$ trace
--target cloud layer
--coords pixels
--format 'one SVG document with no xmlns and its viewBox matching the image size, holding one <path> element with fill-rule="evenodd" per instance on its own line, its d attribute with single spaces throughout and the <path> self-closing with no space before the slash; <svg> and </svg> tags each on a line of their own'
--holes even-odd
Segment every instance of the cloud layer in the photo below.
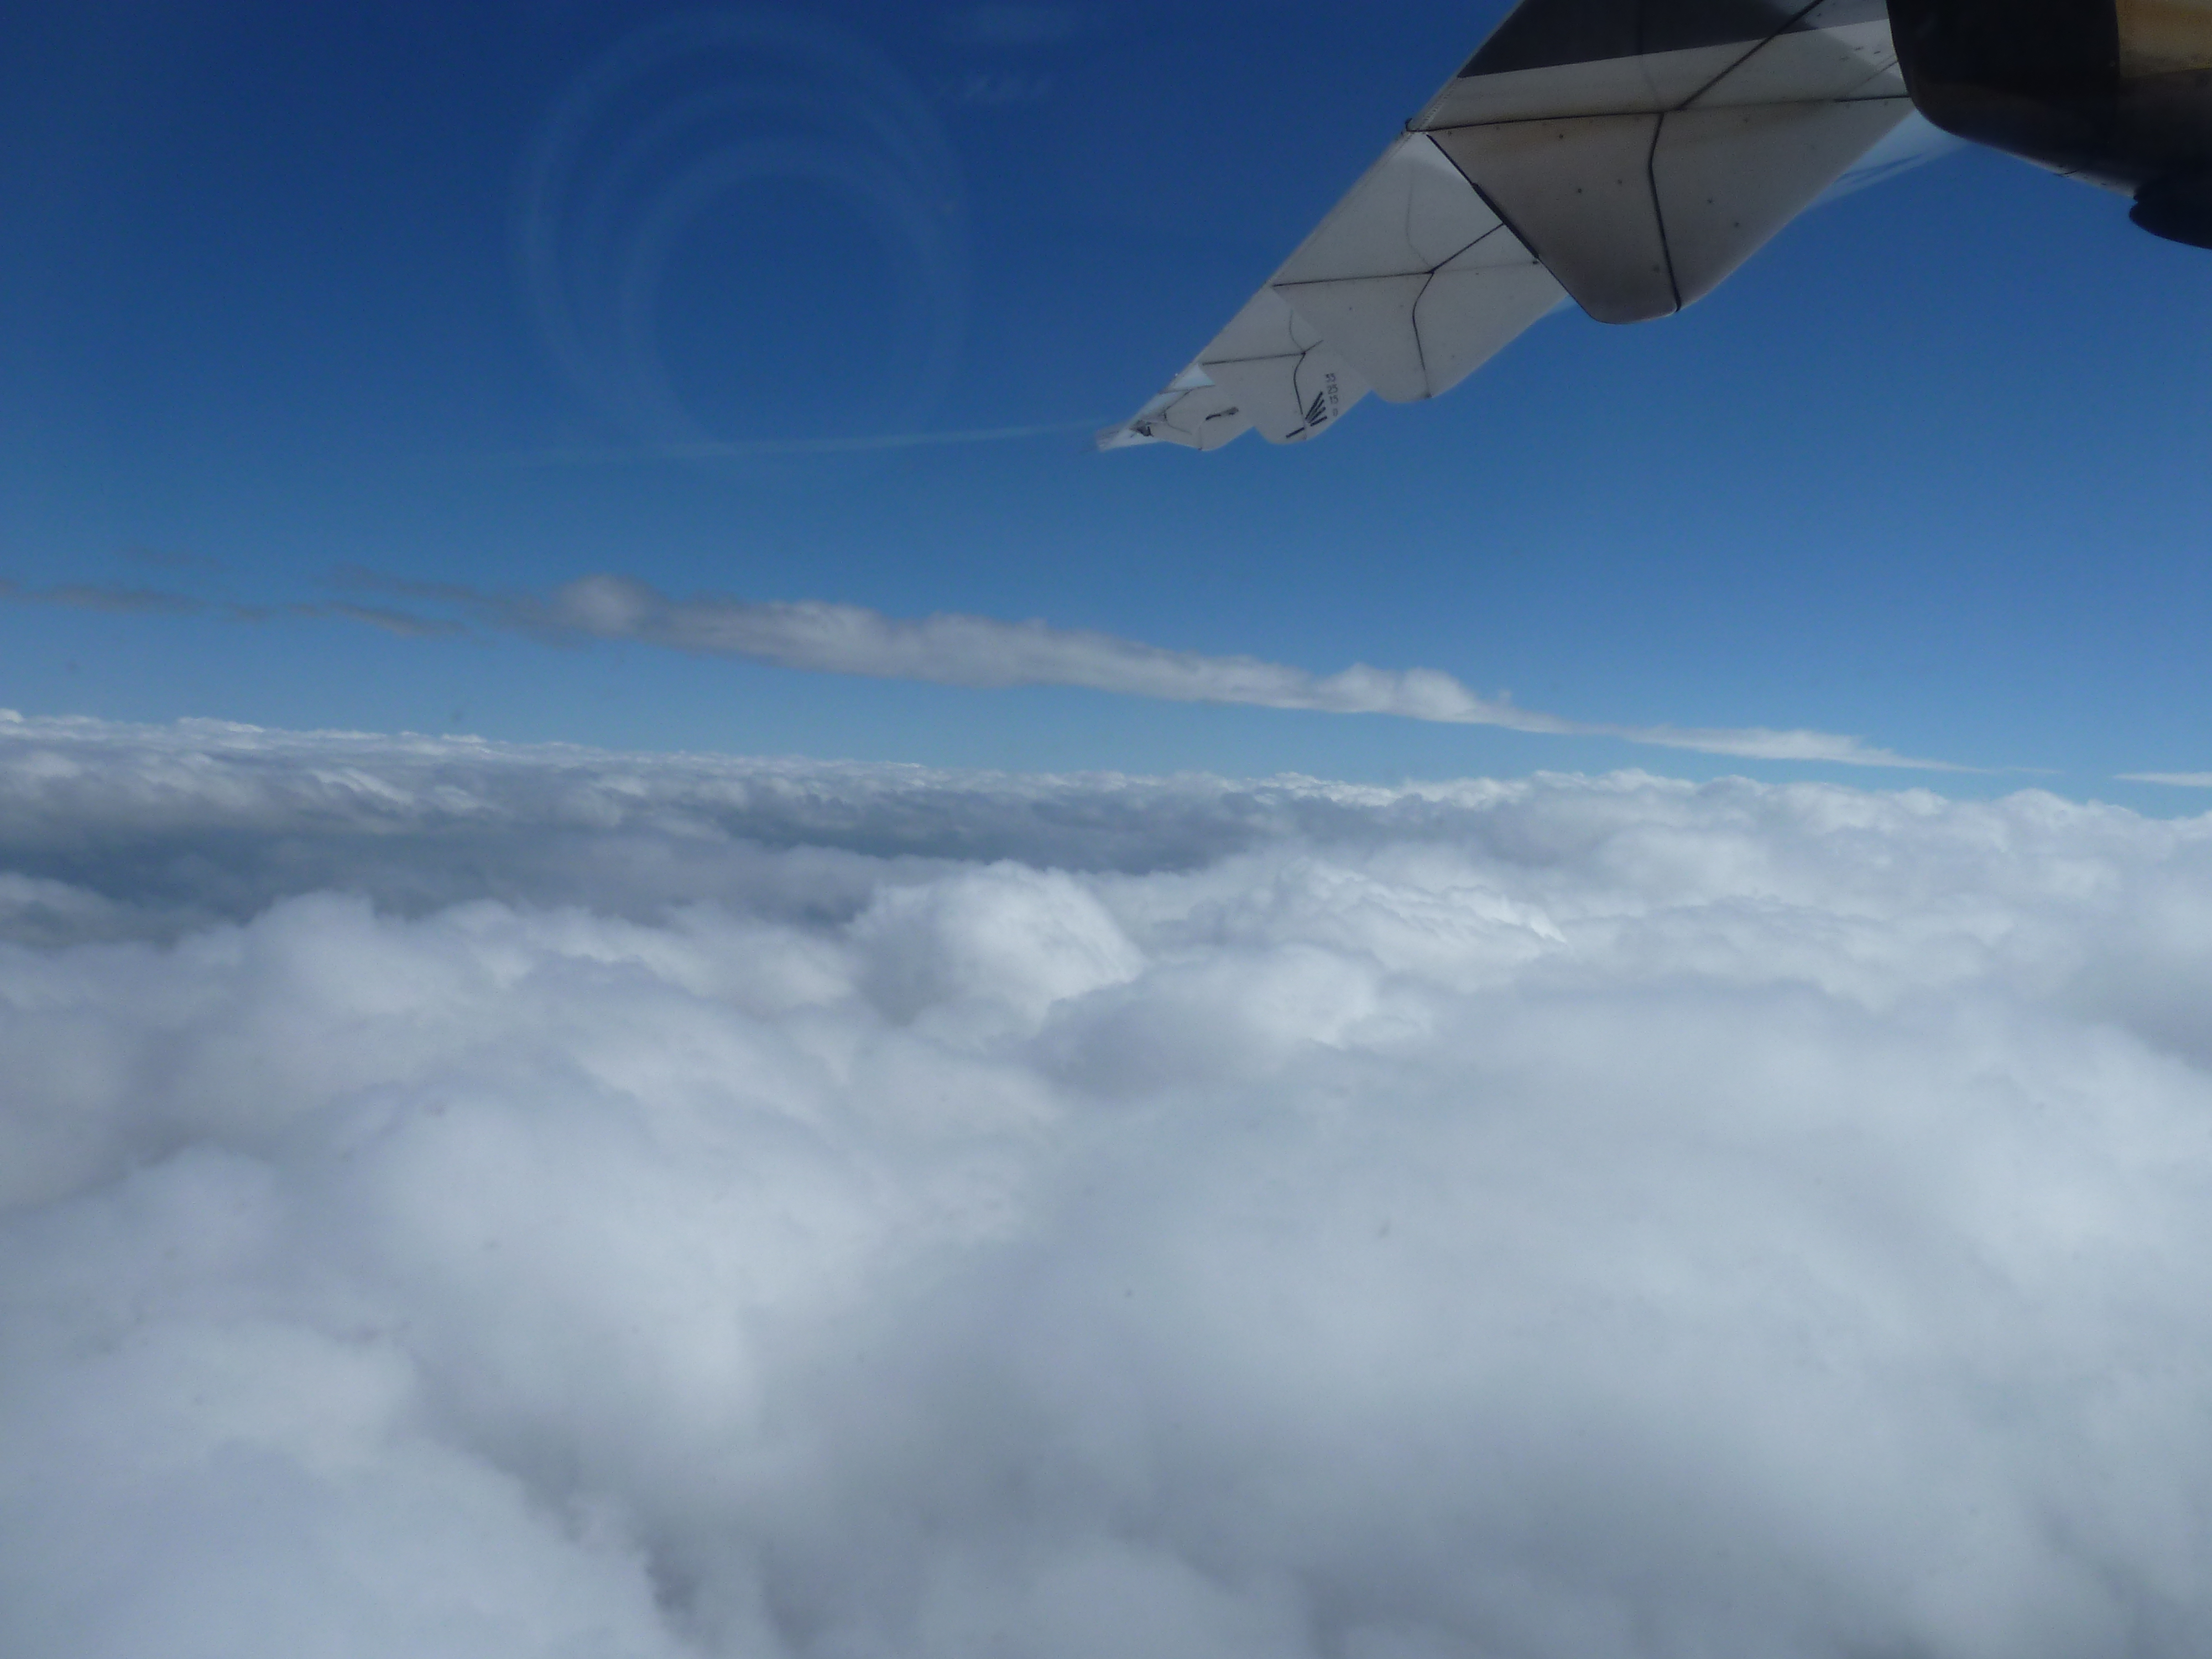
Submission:
<svg viewBox="0 0 2212 1659">
<path fill-rule="evenodd" d="M 1310 781 L 998 777 L 386 738 L 0 720 L 0 1650 L 27 1659 L 203 1655 L 1314 1656 L 1314 1659 L 2194 1654 L 2212 1613 L 2212 830 L 2025 793 L 2000 802 L 1620 776 L 1376 791 Z"/>
</svg>

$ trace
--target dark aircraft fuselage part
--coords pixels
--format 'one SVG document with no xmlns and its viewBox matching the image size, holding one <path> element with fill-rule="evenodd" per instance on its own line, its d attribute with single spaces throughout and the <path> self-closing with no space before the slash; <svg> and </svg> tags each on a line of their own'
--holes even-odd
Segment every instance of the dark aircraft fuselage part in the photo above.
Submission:
<svg viewBox="0 0 2212 1659">
<path fill-rule="evenodd" d="M 1915 104 L 1932 122 L 1959 136 L 2135 195 L 2134 222 L 2155 234 L 2199 246 L 2212 246 L 2212 0 L 1890 0 L 1893 41 Z"/>
</svg>

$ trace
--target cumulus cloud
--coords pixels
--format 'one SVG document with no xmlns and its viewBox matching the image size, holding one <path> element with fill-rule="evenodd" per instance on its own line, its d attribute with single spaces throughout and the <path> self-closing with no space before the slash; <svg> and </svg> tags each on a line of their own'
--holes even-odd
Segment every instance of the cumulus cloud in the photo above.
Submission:
<svg viewBox="0 0 2212 1659">
<path fill-rule="evenodd" d="M 1164 648 L 1099 632 L 947 612 L 919 619 L 895 618 L 866 607 L 817 601 L 754 602 L 708 595 L 676 600 L 632 578 L 601 574 L 565 585 L 549 596 L 490 594 L 448 584 L 419 584 L 349 569 L 341 580 L 459 607 L 486 624 L 554 639 L 621 640 L 701 654 L 740 657 L 796 669 L 983 688 L 1058 684 L 1167 701 L 1238 704 L 1342 714 L 1376 714 L 1443 723 L 1490 726 L 1537 734 L 1596 737 L 1741 758 L 1934 770 L 1966 770 L 1942 762 L 1909 757 L 1851 737 L 1802 730 L 1687 728 L 1572 720 L 1475 694 L 1451 675 L 1428 669 L 1388 671 L 1359 665 L 1328 676 L 1245 656 L 1215 656 Z"/>
<path fill-rule="evenodd" d="M 2158 822 L 2031 792 L 1998 801 L 1621 775 L 1373 789 L 1313 781 L 1013 777 L 380 738 L 0 719 L 0 1650 L 27 1659 L 198 1655 L 1157 1656 L 1363 1658 L 2192 1655 L 2212 1614 L 2212 821 Z"/>
</svg>

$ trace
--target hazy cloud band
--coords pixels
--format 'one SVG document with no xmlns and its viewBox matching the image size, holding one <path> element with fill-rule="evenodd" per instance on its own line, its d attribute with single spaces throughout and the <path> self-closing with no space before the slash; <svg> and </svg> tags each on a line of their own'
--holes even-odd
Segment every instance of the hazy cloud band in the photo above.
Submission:
<svg viewBox="0 0 2212 1659">
<path fill-rule="evenodd" d="M 955 613 L 900 619 L 863 606 L 816 601 L 754 602 L 710 594 L 676 599 L 632 577 L 595 574 L 543 595 L 489 592 L 461 585 L 412 581 L 350 568 L 337 574 L 340 586 L 439 606 L 483 626 L 546 639 L 619 641 L 700 654 L 741 658 L 792 669 L 977 688 L 1057 685 L 1146 698 L 1484 726 L 1546 736 L 1597 738 L 1744 759 L 1940 771 L 1977 769 L 1901 754 L 1854 737 L 1802 729 L 1704 728 L 1577 720 L 1476 694 L 1449 673 L 1427 669 L 1386 670 L 1359 665 L 1328 675 L 1259 659 L 1173 650 L 1104 633 Z M 275 615 L 347 619 L 404 636 L 430 637 L 462 631 L 456 617 L 341 601 L 273 607 L 220 606 L 231 618 L 257 622 Z M 33 590 L 0 582 L 0 599 L 121 612 L 189 614 L 218 609 L 190 596 L 85 586 Z"/>
<path fill-rule="evenodd" d="M 763 604 L 709 595 L 676 600 L 634 579 L 601 574 L 563 586 L 546 599 L 466 595 L 479 617 L 541 635 L 628 641 L 697 653 L 740 657 L 797 669 L 984 688 L 1056 684 L 1168 701 L 1237 704 L 1340 714 L 1376 714 L 1440 723 L 1489 726 L 1536 734 L 1605 738 L 1744 758 L 1945 770 L 1961 769 L 1872 746 L 1855 738 L 1800 730 L 1681 728 L 1577 721 L 1477 695 L 1451 675 L 1428 669 L 1395 671 L 1357 665 L 1328 676 L 1246 656 L 1217 656 L 1164 648 L 1103 633 L 951 613 L 916 619 L 895 618 L 865 607 L 813 601 Z M 459 592 L 447 588 L 424 594 L 453 599 Z"/>
</svg>

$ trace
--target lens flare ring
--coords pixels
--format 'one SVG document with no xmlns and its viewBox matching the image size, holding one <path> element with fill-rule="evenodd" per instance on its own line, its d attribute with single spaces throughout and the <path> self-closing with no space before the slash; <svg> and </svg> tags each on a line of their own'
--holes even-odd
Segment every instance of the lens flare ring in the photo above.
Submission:
<svg viewBox="0 0 2212 1659">
<path fill-rule="evenodd" d="M 549 353 L 568 380 L 644 444 L 702 453 L 738 441 L 788 436 L 772 398 L 754 402 L 760 416 L 739 430 L 718 430 L 678 389 L 663 305 L 672 263 L 723 213 L 738 211 L 749 192 L 794 188 L 868 234 L 887 256 L 884 278 L 892 343 L 869 370 L 837 368 L 830 399 L 858 430 L 914 426 L 929 416 L 963 352 L 969 272 L 964 192 L 957 158 L 937 119 L 911 81 L 866 44 L 833 27 L 770 11 L 717 11 L 682 15 L 633 32 L 590 67 L 556 103 L 528 152 L 518 191 L 514 251 L 526 301 Z M 761 331 L 825 327 L 823 317 L 768 314 L 752 321 Z M 764 262 L 787 250 L 762 247 Z"/>
</svg>

